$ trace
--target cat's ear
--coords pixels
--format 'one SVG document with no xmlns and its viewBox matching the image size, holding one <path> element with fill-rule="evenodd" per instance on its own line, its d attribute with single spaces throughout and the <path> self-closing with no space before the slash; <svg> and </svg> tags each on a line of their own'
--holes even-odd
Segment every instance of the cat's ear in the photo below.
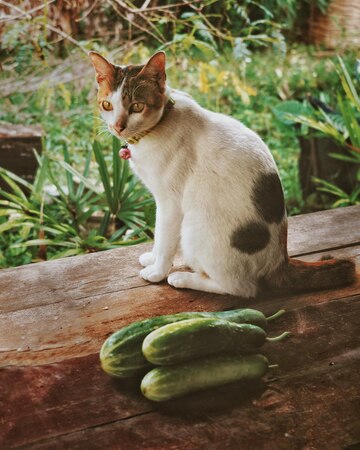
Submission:
<svg viewBox="0 0 360 450">
<path fill-rule="evenodd" d="M 153 55 L 138 75 L 146 75 L 157 79 L 162 87 L 164 87 L 165 83 L 166 76 L 165 71 L 165 65 L 166 59 L 165 54 L 162 50 Z"/>
<path fill-rule="evenodd" d="M 96 80 L 100 85 L 104 81 L 110 82 L 114 75 L 115 69 L 114 65 L 108 61 L 102 56 L 96 52 L 90 50 L 89 55 L 96 72 Z"/>
</svg>

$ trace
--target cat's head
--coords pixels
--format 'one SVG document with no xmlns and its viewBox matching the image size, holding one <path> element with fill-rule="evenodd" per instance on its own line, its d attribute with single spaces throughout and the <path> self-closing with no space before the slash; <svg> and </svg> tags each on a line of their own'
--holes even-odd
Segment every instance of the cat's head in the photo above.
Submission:
<svg viewBox="0 0 360 450">
<path fill-rule="evenodd" d="M 96 72 L 96 80 L 99 86 L 97 97 L 99 110 L 111 133 L 119 138 L 126 139 L 153 128 L 160 120 L 167 102 L 165 79 L 165 52 L 159 52 L 153 55 L 145 65 L 138 65 L 120 66 L 112 64 L 99 54 L 91 51 L 89 54 Z"/>
</svg>

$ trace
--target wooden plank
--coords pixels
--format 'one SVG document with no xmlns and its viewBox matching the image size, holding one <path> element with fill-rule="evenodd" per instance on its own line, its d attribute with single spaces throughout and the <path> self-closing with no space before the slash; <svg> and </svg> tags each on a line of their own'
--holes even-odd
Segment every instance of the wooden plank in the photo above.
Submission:
<svg viewBox="0 0 360 450">
<path fill-rule="evenodd" d="M 0 271 L 0 312 L 16 311 L 36 305 L 56 303 L 66 300 L 75 299 L 79 300 L 99 295 L 147 285 L 138 275 L 139 268 L 138 257 L 144 252 L 151 248 L 151 244 L 145 244 L 137 246 L 121 248 L 113 250 L 40 263 Z M 314 253 L 312 249 L 317 248 L 317 252 L 326 252 L 330 250 L 351 245 L 360 244 L 360 206 L 351 207 L 294 217 L 289 219 L 289 252 L 292 256 L 301 254 Z M 25 299 L 23 295 L 25 289 L 27 294 Z M 343 230 L 345 221 L 347 228 Z"/>
<path fill-rule="evenodd" d="M 199 397 L 190 406 L 182 404 L 150 414 L 140 415 L 129 419 L 89 428 L 16 448 L 59 450 L 69 447 L 73 450 L 115 448 L 120 450 L 135 449 L 178 449 L 197 450 L 202 448 L 211 449 L 245 449 L 288 450 L 313 449 L 358 449 L 360 441 L 359 426 L 359 396 L 354 386 L 360 379 L 354 375 L 359 368 L 359 363 L 336 368 L 331 374 L 317 373 L 304 379 L 294 378 L 272 386 L 273 393 L 268 390 L 247 392 L 245 387 L 232 388 Z M 344 374 L 349 377 L 349 383 L 340 394 L 334 395 L 334 389 L 343 382 Z M 349 401 L 343 400 L 342 395 L 349 397 Z M 200 411 L 210 410 L 210 414 L 205 414 Z"/>
<path fill-rule="evenodd" d="M 98 278 L 92 269 L 89 275 L 80 275 L 89 269 L 86 256 L 79 257 L 80 263 L 74 258 L 61 261 L 60 270 L 55 262 L 43 263 L 17 270 L 4 272 L 7 285 L 2 284 L 2 312 L 0 316 L 0 366 L 22 364 L 42 363 L 62 360 L 76 355 L 81 356 L 97 352 L 105 338 L 113 331 L 133 321 L 152 316 L 190 310 L 220 310 L 248 306 L 257 308 L 266 313 L 271 313 L 281 308 L 291 309 L 317 302 L 327 302 L 339 298 L 357 294 L 360 289 L 360 279 L 354 285 L 337 289 L 291 295 L 283 295 L 246 301 L 237 297 L 215 295 L 186 290 L 177 290 L 164 283 L 157 285 L 148 285 L 138 277 L 135 250 L 131 248 L 134 259 L 132 264 L 128 264 L 123 252 L 119 252 L 115 265 L 109 251 L 100 254 L 102 261 L 97 267 L 100 274 Z M 360 246 L 353 246 L 346 249 L 336 251 L 336 256 L 352 256 L 360 262 Z M 117 277 L 116 266 L 120 267 L 125 278 Z M 318 255 L 309 255 L 307 259 L 318 259 Z M 12 280 L 11 273 L 20 274 Z M 68 269 L 64 263 L 69 262 Z"/>
<path fill-rule="evenodd" d="M 189 449 L 214 448 L 221 442 L 226 448 L 239 448 L 235 443 L 241 443 L 241 448 L 267 448 L 268 443 L 274 442 L 274 449 L 325 448 L 343 448 L 360 441 L 360 336 L 358 332 L 360 325 L 360 296 L 297 308 L 270 325 L 271 335 L 275 335 L 288 328 L 293 336 L 285 342 L 266 344 L 263 350 L 272 364 L 279 364 L 279 368 L 268 374 L 265 384 L 259 383 L 251 386 L 238 383 L 163 404 L 155 404 L 144 399 L 139 392 L 139 380 L 114 380 L 101 372 L 95 356 L 71 359 L 60 364 L 47 364 L 36 367 L 16 367 L 0 371 L 0 385 L 4 387 L 0 406 L 0 420 L 2 424 L 0 448 L 58 449 L 149 448 L 185 448 Z"/>
<path fill-rule="evenodd" d="M 50 261 L 0 271 L 0 313 L 29 309 L 36 306 L 55 304 L 59 302 L 75 300 L 85 300 L 98 295 L 118 292 L 136 287 L 149 285 L 138 276 L 140 266 L 137 261 L 140 254 L 151 249 L 151 244 L 145 244 L 134 247 L 130 247 Z"/>
<path fill-rule="evenodd" d="M 290 256 L 296 256 L 326 251 L 353 245 L 360 244 L 360 206 L 351 206 L 349 207 L 323 211 L 304 215 L 295 216 L 289 218 L 289 233 L 288 246 Z"/>
<path fill-rule="evenodd" d="M 40 125 L 28 125 L 14 124 L 2 121 L 0 121 L 0 140 L 5 139 L 17 139 L 21 136 L 23 138 L 31 138 L 29 139 L 36 138 L 41 139 L 42 135 L 42 129 Z"/>
<path fill-rule="evenodd" d="M 0 448 L 143 448 L 183 448 L 187 441 L 187 448 L 211 447 L 213 441 L 224 442 L 224 437 L 231 436 L 227 442 L 229 448 L 239 442 L 254 447 L 254 442 L 279 442 L 278 448 L 316 448 L 314 427 L 314 416 L 330 425 L 320 433 L 320 447 L 327 448 L 326 442 L 336 442 L 335 449 L 360 441 L 356 428 L 360 423 L 358 403 L 359 397 L 359 304 L 360 278 L 354 285 L 330 291 L 259 298 L 253 301 L 245 301 L 240 298 L 173 289 L 166 284 L 149 285 L 139 278 L 137 258 L 149 245 L 111 251 L 0 271 L 0 385 L 3 389 L 0 395 Z M 288 327 L 295 335 L 288 342 L 265 348 L 270 360 L 280 364 L 281 370 L 269 376 L 270 387 L 258 386 L 246 394 L 239 385 L 224 388 L 174 402 L 164 407 L 155 406 L 140 396 L 137 382 L 115 382 L 101 372 L 98 362 L 98 352 L 103 341 L 112 332 L 130 322 L 151 316 L 188 310 L 219 310 L 251 306 L 268 313 L 284 307 L 289 313 L 271 326 L 273 333 Z M 355 234 L 336 232 L 338 224 L 328 219 L 328 228 L 322 227 L 315 233 L 310 224 L 318 223 L 316 214 L 308 217 L 308 241 L 290 239 L 294 244 L 292 251 L 297 253 L 300 244 L 308 245 L 306 259 L 318 259 L 319 254 L 314 254 L 309 243 L 315 236 L 320 252 L 331 252 L 338 256 L 351 256 L 360 261 L 360 245 L 356 244 L 357 209 L 345 208 L 351 213 L 347 222 Z M 306 221 L 294 217 L 294 224 L 299 219 L 302 223 L 297 232 L 306 229 Z M 329 232 L 334 233 L 334 240 L 330 241 L 326 236 Z M 345 240 L 341 249 L 340 238 Z"/>
<path fill-rule="evenodd" d="M 103 341 L 110 333 L 131 322 L 153 316 L 193 310 L 219 310 L 244 307 L 253 307 L 269 314 L 282 308 L 291 309 L 314 303 L 329 302 L 336 299 L 357 294 L 360 290 L 360 278 L 356 283 L 347 287 L 317 292 L 261 298 L 249 300 L 228 296 L 216 295 L 187 290 L 177 290 L 166 284 L 153 285 L 116 292 L 104 293 L 81 299 L 68 297 L 59 302 L 2 314 L 0 318 L 2 332 L 0 336 L 0 366 L 9 365 L 42 363 L 62 360 L 70 357 L 90 354 L 98 351 Z"/>
</svg>

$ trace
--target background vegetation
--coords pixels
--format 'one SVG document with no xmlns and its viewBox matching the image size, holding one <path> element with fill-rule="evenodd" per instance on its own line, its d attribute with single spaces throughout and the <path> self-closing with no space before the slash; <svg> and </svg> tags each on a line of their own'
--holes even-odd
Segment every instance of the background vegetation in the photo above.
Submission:
<svg viewBox="0 0 360 450">
<path fill-rule="evenodd" d="M 144 188 L 131 174 L 125 161 L 119 160 L 116 153 L 121 144 L 107 134 L 97 115 L 95 99 L 96 89 L 87 51 L 94 49 L 120 64 L 144 62 L 155 50 L 163 49 L 167 52 L 169 84 L 188 92 L 205 107 L 234 116 L 259 133 L 272 150 L 282 178 L 289 214 L 293 214 L 360 202 L 359 177 L 348 191 L 339 188 L 335 182 L 317 180 L 319 189 L 304 197 L 300 186 L 298 170 L 299 136 L 329 135 L 342 144 L 350 145 L 338 159 L 359 166 L 360 147 L 357 57 L 355 50 L 342 51 L 342 59 L 338 60 L 335 53 L 316 49 L 304 41 L 312 2 L 269 0 L 264 2 L 227 0 L 181 1 L 41 1 L 0 2 L 3 11 L 0 23 L 1 46 L 0 51 L 0 121 L 23 124 L 41 124 L 44 131 L 43 153 L 38 155 L 39 169 L 34 183 L 30 184 L 2 168 L 0 174 L 9 188 L 0 192 L 0 267 L 6 267 L 137 243 L 152 238 L 154 225 L 154 203 Z M 311 105 L 310 99 L 315 97 L 334 110 L 327 115 Z M 325 12 L 328 5 L 327 0 L 318 0 L 315 6 Z M 319 127 L 319 123 L 327 123 L 327 128 Z M 330 125 L 338 134 L 328 129 Z"/>
</svg>

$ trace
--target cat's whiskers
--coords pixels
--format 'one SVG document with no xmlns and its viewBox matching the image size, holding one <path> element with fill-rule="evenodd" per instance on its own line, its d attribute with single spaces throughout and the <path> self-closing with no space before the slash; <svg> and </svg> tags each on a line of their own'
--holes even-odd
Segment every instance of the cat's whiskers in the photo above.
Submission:
<svg viewBox="0 0 360 450">
<path fill-rule="evenodd" d="M 108 135 L 112 136 L 112 134 L 108 131 L 110 130 L 104 129 L 106 130 L 102 130 L 98 131 L 96 135 L 99 136 L 104 135 Z"/>
<path fill-rule="evenodd" d="M 107 125 L 103 123 L 99 123 L 98 125 L 95 125 L 95 128 L 98 129 L 104 129 L 108 130 L 108 126 Z"/>
<path fill-rule="evenodd" d="M 108 127 L 105 125 L 98 125 L 94 127 L 97 129 L 106 130 L 108 130 Z"/>
<path fill-rule="evenodd" d="M 90 118 L 95 119 L 100 121 L 104 121 L 103 120 L 99 115 L 96 115 L 89 113 L 85 115 L 86 118 Z"/>
</svg>

